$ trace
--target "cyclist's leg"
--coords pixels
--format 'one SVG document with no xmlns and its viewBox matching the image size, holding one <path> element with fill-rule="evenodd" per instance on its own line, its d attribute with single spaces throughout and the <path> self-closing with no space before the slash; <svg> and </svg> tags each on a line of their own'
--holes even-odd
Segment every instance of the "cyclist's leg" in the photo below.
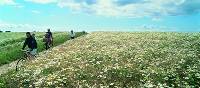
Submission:
<svg viewBox="0 0 200 88">
<path fill-rule="evenodd" d="M 50 43 L 50 39 L 48 38 L 47 37 L 46 46 L 46 50 L 50 49 L 49 48 Z"/>
<path fill-rule="evenodd" d="M 33 49 L 30 53 L 31 57 L 34 58 L 35 58 L 35 57 L 37 54 L 37 49 Z"/>
<path fill-rule="evenodd" d="M 49 46 L 49 42 L 47 41 L 45 44 L 45 49 L 48 50 Z"/>
<path fill-rule="evenodd" d="M 47 45 L 47 49 L 51 48 L 50 47 L 50 40 Z"/>
<path fill-rule="evenodd" d="M 45 48 L 47 51 L 47 47 L 48 43 L 46 41 L 45 43 L 44 46 L 45 44 Z"/>
<path fill-rule="evenodd" d="M 51 40 L 51 44 L 53 47 L 53 37 Z"/>
<path fill-rule="evenodd" d="M 50 37 L 48 43 L 48 48 L 50 48 L 52 43 L 52 39 Z"/>
<path fill-rule="evenodd" d="M 25 51 L 24 58 L 25 58 L 29 60 L 32 58 L 31 55 L 30 51 L 31 53 L 31 49 L 28 49 L 26 53 Z"/>
<path fill-rule="evenodd" d="M 51 38 L 50 41 L 50 45 L 53 46 L 53 38 Z"/>
<path fill-rule="evenodd" d="M 28 49 L 27 52 L 26 51 L 24 55 L 26 55 L 24 57 L 29 60 L 31 60 L 33 57 L 35 53 L 34 54 L 34 49 L 32 50 L 33 49 Z"/>
</svg>

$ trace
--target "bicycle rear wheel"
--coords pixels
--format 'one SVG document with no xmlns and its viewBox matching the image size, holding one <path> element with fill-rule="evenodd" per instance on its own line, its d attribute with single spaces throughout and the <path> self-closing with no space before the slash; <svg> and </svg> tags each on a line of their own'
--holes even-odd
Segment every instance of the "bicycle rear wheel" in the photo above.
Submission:
<svg viewBox="0 0 200 88">
<path fill-rule="evenodd" d="M 16 71 L 18 71 L 24 68 L 23 67 L 23 66 L 26 61 L 24 58 L 22 58 L 18 60 L 16 66 Z"/>
</svg>

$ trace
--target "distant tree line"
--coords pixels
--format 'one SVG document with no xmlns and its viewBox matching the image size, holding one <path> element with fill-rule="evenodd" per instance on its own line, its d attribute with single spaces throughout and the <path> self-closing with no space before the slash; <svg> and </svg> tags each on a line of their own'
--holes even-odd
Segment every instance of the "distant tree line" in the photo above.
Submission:
<svg viewBox="0 0 200 88">
<path fill-rule="evenodd" d="M 0 30 L 0 33 L 4 32 Z M 12 32 L 10 31 L 4 31 L 7 32 Z"/>
</svg>

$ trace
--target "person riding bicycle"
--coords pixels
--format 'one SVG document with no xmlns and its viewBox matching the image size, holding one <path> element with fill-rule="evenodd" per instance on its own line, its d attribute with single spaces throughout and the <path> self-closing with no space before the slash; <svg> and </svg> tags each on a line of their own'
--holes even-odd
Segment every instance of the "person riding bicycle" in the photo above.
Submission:
<svg viewBox="0 0 200 88">
<path fill-rule="evenodd" d="M 51 42 L 51 38 L 49 37 L 49 33 L 47 31 L 46 34 L 44 36 L 43 40 L 45 47 L 46 51 L 47 50 L 50 48 Z"/>
<path fill-rule="evenodd" d="M 71 30 L 70 34 L 70 38 L 73 39 L 75 38 L 75 34 L 73 30 Z"/>
<path fill-rule="evenodd" d="M 53 36 L 51 31 L 50 30 L 49 28 L 47 34 L 48 34 L 47 37 L 51 45 L 53 46 Z"/>
<path fill-rule="evenodd" d="M 30 32 L 27 32 L 26 34 L 27 38 L 26 38 L 22 49 L 23 51 L 28 44 L 28 50 L 31 55 L 34 56 L 37 54 L 37 40 L 36 42 L 35 37 L 34 39 Z"/>
</svg>

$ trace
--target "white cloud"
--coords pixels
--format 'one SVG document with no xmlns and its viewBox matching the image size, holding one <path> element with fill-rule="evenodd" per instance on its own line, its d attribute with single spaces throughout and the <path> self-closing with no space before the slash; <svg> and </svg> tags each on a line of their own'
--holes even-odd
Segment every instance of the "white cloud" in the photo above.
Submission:
<svg viewBox="0 0 200 88">
<path fill-rule="evenodd" d="M 0 5 L 16 5 L 16 3 L 12 0 L 0 0 Z"/>
<path fill-rule="evenodd" d="M 153 21 L 159 22 L 163 20 L 159 17 L 153 17 L 152 20 Z"/>
<path fill-rule="evenodd" d="M 31 12 L 35 14 L 40 14 L 41 12 L 37 10 L 32 10 Z"/>
<path fill-rule="evenodd" d="M 68 8 L 72 10 L 74 12 L 84 12 L 84 13 L 100 15 L 107 16 L 112 16 L 119 17 L 117 16 L 136 17 L 159 17 L 164 15 L 165 16 L 172 15 L 170 16 L 179 15 L 184 15 L 189 14 L 196 13 L 200 12 L 200 0 L 24 0 L 26 1 L 35 3 L 44 4 L 54 3 L 58 5 L 59 7 L 64 8 Z M 12 5 L 17 4 L 12 0 L 0 0 L 0 5 Z M 152 20 L 156 21 L 159 19 L 154 19 Z M 35 11 L 34 11 L 33 13 L 39 13 Z M 24 7 L 22 6 L 17 6 L 20 7 Z"/>
<path fill-rule="evenodd" d="M 91 14 L 91 13 L 94 14 L 108 16 L 122 16 L 135 17 L 154 16 L 152 17 L 157 16 L 155 17 L 166 15 L 182 15 L 200 11 L 200 1 L 198 0 L 136 0 L 138 1 L 134 0 L 93 0 L 93 2 L 92 4 L 91 1 L 92 0 L 59 0 L 58 2 L 58 6 L 63 7 L 61 8 L 65 7 L 69 8 L 75 11 L 83 12 Z M 90 3 L 88 3 L 89 1 Z"/>
<path fill-rule="evenodd" d="M 5 22 L 1 20 L 0 21 L 0 31 L 9 31 L 7 30 L 12 31 L 16 31 L 21 32 L 19 31 L 23 32 L 30 31 L 28 32 L 35 31 L 41 31 L 45 30 L 50 26 L 43 26 L 28 24 L 17 24 Z"/>
<path fill-rule="evenodd" d="M 37 3 L 43 4 L 54 3 L 58 1 L 59 0 L 24 0 L 27 1 Z"/>
<path fill-rule="evenodd" d="M 27 1 L 42 4 L 56 3 L 59 7 L 64 8 L 64 7 L 69 8 L 73 11 L 76 12 L 82 12 L 90 14 L 102 15 L 107 16 L 116 16 L 137 17 L 143 17 L 150 16 L 157 17 L 165 15 L 182 15 L 189 14 L 193 13 L 200 12 L 200 0 L 24 0 Z"/>
<path fill-rule="evenodd" d="M 18 8 L 24 8 L 26 6 L 20 5 L 19 4 L 14 7 Z"/>
<path fill-rule="evenodd" d="M 3 5 L 10 5 L 16 8 L 23 8 L 24 6 L 20 4 L 15 2 L 15 0 L 0 0 L 0 6 Z"/>
</svg>

